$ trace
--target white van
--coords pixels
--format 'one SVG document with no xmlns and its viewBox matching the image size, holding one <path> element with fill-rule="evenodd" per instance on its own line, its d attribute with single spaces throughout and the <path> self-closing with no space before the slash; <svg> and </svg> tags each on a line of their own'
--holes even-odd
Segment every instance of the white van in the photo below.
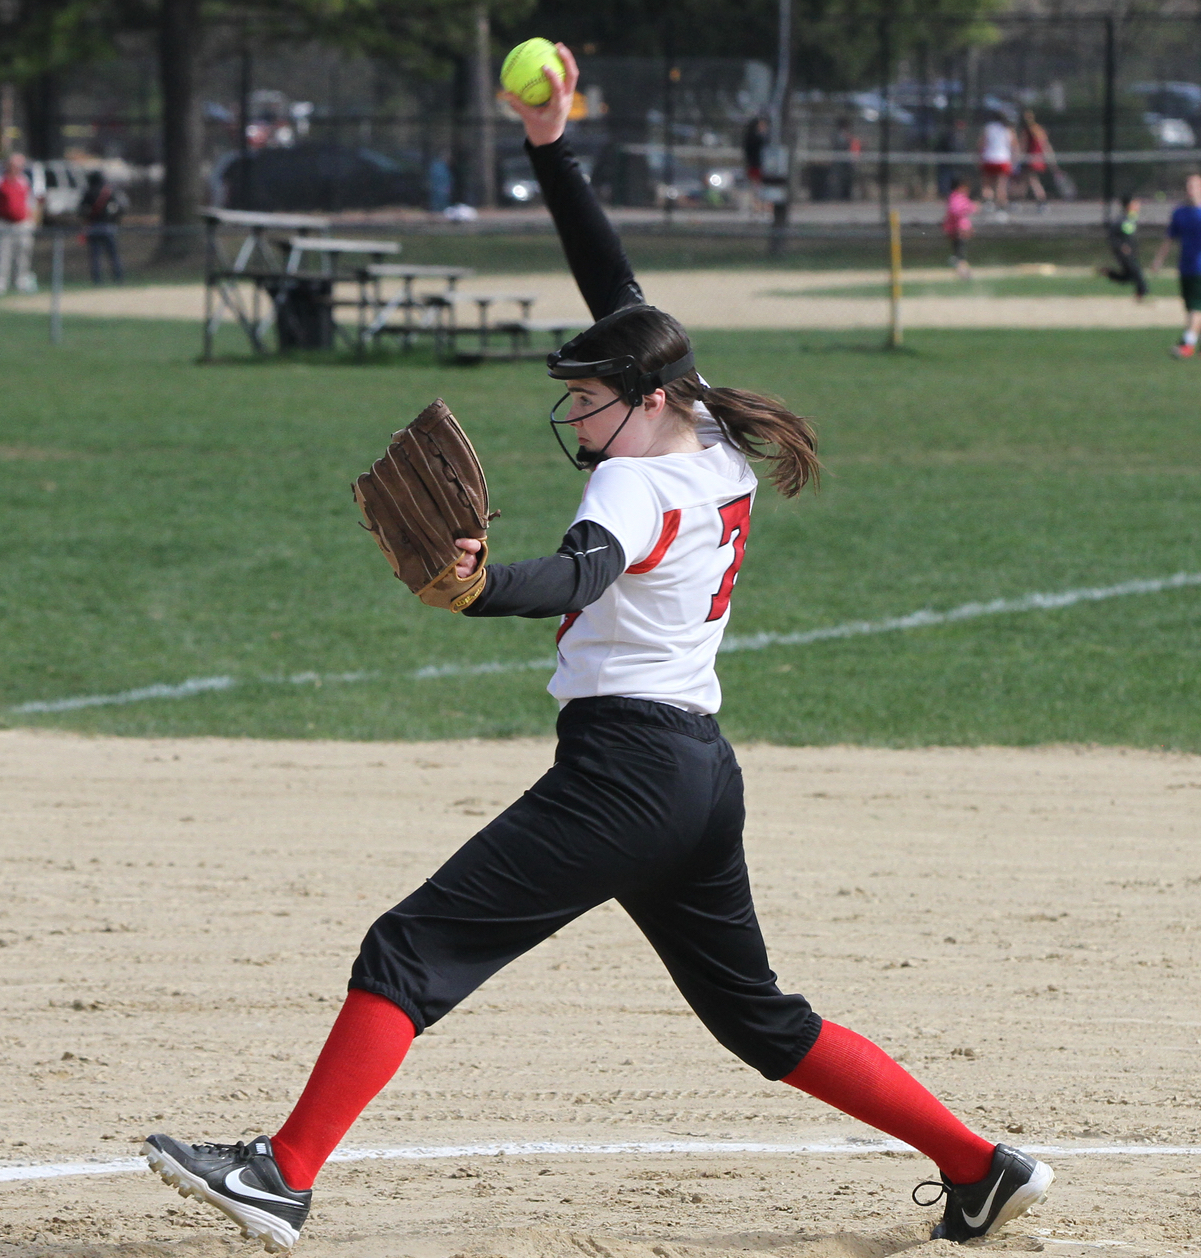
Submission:
<svg viewBox="0 0 1201 1258">
<path fill-rule="evenodd" d="M 33 196 L 41 202 L 43 221 L 76 218 L 87 180 L 87 174 L 84 168 L 75 163 L 60 159 L 53 159 L 45 161 L 30 161 L 27 165 L 27 175 L 31 185 Z"/>
</svg>

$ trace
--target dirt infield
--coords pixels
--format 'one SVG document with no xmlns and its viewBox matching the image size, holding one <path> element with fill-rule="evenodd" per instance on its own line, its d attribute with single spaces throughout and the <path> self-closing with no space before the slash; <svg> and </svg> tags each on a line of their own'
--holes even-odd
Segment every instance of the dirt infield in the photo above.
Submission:
<svg viewBox="0 0 1201 1258">
<path fill-rule="evenodd" d="M 1091 749 L 909 750 L 742 748 L 749 792 L 748 850 L 761 916 L 783 985 L 805 991 L 820 1012 L 876 1038 L 988 1136 L 1095 1152 L 1049 1155 L 1059 1178 L 1048 1204 L 986 1245 L 986 1249 L 1156 1256 L 1201 1252 L 1197 1156 L 1094 1150 L 1201 1145 L 1201 1096 L 1197 1093 L 1201 757 Z M 6 894 L 0 908 L 0 1168 L 130 1158 L 146 1131 L 226 1140 L 274 1128 L 286 1114 L 334 1014 L 362 930 L 548 765 L 548 742 L 409 744 L 106 739 L 10 730 L 0 734 L 6 819 L 0 844 Z M 349 1148 L 560 1142 L 688 1141 L 832 1144 L 838 1150 L 872 1132 L 729 1058 L 695 1021 L 624 914 L 608 905 L 580 920 L 496 978 L 427 1035 L 347 1139 Z M 749 1253 L 794 1258 L 851 1258 L 964 1252 L 944 1242 L 921 1243 L 932 1218 L 908 1199 L 931 1165 L 913 1153 L 587 1153 L 346 1162 L 326 1168 L 298 1255 L 315 1257 L 704 1258 Z M 0 1182 L 0 1253 L 17 1258 L 194 1258 L 247 1252 L 225 1219 L 171 1193 L 146 1172 Z"/>
<path fill-rule="evenodd" d="M 889 319 L 888 301 L 879 297 L 805 297 L 804 291 L 886 282 L 886 271 L 693 270 L 648 272 L 641 276 L 649 301 L 684 316 L 689 327 L 723 329 L 854 329 L 883 327 Z M 1181 321 L 1179 301 L 1162 299 L 1136 305 L 1129 296 L 990 297 L 949 295 L 906 297 L 903 308 L 905 326 L 917 328 L 1067 328 L 1178 327 Z M 139 317 L 200 322 L 205 305 L 202 284 L 76 290 L 63 295 L 63 311 L 68 316 Z M 503 276 L 503 292 L 537 294 L 535 313 L 539 320 L 588 319 L 572 277 L 564 271 Z M 48 294 L 4 298 L 0 310 L 48 313 Z M 483 275 L 462 282 L 458 291 L 467 294 L 496 291 L 498 277 Z M 946 280 L 946 269 L 915 269 L 905 272 L 907 282 Z M 987 280 L 1023 273 L 1023 267 L 978 268 L 976 278 Z M 349 300 L 358 297 L 352 286 L 344 286 L 340 295 Z M 1088 274 L 1085 269 L 1059 268 L 1059 274 Z"/>
</svg>

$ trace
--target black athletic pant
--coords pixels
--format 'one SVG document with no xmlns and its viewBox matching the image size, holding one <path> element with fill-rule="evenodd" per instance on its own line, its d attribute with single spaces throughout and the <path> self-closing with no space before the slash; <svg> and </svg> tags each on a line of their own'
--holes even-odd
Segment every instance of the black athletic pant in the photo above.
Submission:
<svg viewBox="0 0 1201 1258">
<path fill-rule="evenodd" d="M 420 1034 L 501 968 L 589 909 L 615 897 L 647 937 L 689 1004 L 721 1043 L 772 1080 L 790 1073 L 814 1044 L 822 1023 L 803 996 L 783 994 L 776 985 L 752 903 L 742 844 L 744 813 L 741 771 L 715 720 L 653 702 L 615 696 L 573 700 L 560 713 L 555 764 L 530 790 L 469 841 L 419 889 L 377 920 L 363 942 L 349 985 L 393 1000 L 411 1019 Z"/>
<path fill-rule="evenodd" d="M 1114 246 L 1113 251 L 1117 266 L 1106 270 L 1106 277 L 1117 283 L 1132 283 L 1138 297 L 1145 297 L 1149 290 L 1148 285 L 1137 254 L 1130 250 L 1128 246 Z"/>
</svg>

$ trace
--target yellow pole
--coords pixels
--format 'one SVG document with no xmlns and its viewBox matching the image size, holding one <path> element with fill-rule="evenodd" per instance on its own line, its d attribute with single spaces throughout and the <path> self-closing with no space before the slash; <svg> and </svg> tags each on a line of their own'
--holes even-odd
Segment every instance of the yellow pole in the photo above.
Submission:
<svg viewBox="0 0 1201 1258">
<path fill-rule="evenodd" d="M 900 222 L 899 213 L 895 208 L 889 211 L 890 259 L 890 332 L 889 343 L 891 348 L 900 348 L 903 342 L 901 315 L 901 305 L 902 291 L 901 272 L 902 260 Z"/>
</svg>

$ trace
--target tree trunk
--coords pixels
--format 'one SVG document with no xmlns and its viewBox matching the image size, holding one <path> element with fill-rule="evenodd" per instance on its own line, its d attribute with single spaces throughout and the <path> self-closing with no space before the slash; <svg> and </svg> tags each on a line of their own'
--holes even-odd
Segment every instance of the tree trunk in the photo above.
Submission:
<svg viewBox="0 0 1201 1258">
<path fill-rule="evenodd" d="M 194 251 L 200 245 L 196 213 L 198 205 L 200 149 L 200 129 L 195 90 L 195 70 L 200 37 L 199 0 L 160 0 L 160 72 L 162 96 L 163 228 L 159 251 L 162 256 L 179 257 Z"/>
<path fill-rule="evenodd" d="M 52 71 L 45 71 L 30 80 L 21 90 L 25 117 L 24 151 L 31 159 L 44 160 L 62 156 L 62 148 L 59 81 Z"/>
<path fill-rule="evenodd" d="M 0 157 L 7 157 L 12 147 L 15 125 L 15 104 L 16 94 L 14 86 L 10 83 L 2 83 L 0 87 Z"/>
<path fill-rule="evenodd" d="M 491 55 L 491 31 L 488 10 L 484 3 L 475 5 L 474 17 L 475 37 L 471 66 L 472 84 L 471 99 L 473 168 L 473 199 L 478 206 L 491 207 L 496 205 L 496 189 L 495 172 L 496 154 Z"/>
</svg>

